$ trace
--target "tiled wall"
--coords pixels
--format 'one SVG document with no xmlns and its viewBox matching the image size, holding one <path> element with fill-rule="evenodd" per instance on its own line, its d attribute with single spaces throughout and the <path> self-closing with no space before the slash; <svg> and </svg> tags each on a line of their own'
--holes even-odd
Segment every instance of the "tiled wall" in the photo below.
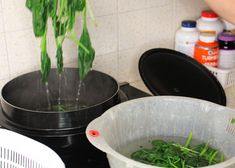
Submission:
<svg viewBox="0 0 235 168">
<path fill-rule="evenodd" d="M 96 28 L 89 19 L 88 23 L 94 46 L 96 50 L 96 56 L 94 64 L 94 69 L 103 71 L 113 76 L 120 81 L 126 81 L 133 82 L 139 80 L 137 64 L 140 56 L 145 50 L 155 47 L 163 47 L 172 48 L 173 44 L 174 34 L 178 27 L 182 19 L 195 18 L 199 17 L 201 9 L 207 8 L 202 0 L 90 0 L 96 16 L 98 25 Z M 34 70 L 39 69 L 40 51 L 39 49 L 40 41 L 34 38 L 31 21 L 31 13 L 25 7 L 25 0 L 0 0 L 0 86 L 4 83 L 20 74 Z M 66 66 L 76 66 L 77 54 L 76 46 L 69 41 L 65 41 L 64 49 Z M 55 53 L 54 49 L 55 45 L 53 38 L 50 38 L 48 44 L 48 50 L 53 62 L 53 66 L 55 66 Z"/>
</svg>

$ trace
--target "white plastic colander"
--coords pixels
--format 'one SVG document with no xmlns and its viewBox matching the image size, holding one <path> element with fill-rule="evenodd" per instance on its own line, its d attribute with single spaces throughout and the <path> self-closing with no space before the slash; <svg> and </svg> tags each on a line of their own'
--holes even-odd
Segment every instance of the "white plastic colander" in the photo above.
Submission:
<svg viewBox="0 0 235 168">
<path fill-rule="evenodd" d="M 65 168 L 65 166 L 63 162 L 59 156 L 51 149 L 45 145 L 27 137 L 17 133 L 8 130 L 2 129 L 0 129 L 0 168 Z"/>
</svg>

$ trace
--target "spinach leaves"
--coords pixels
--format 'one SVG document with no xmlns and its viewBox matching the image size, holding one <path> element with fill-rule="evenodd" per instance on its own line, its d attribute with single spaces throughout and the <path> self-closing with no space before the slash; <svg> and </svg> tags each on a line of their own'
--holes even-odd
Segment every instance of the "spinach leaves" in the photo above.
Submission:
<svg viewBox="0 0 235 168">
<path fill-rule="evenodd" d="M 47 52 L 47 32 L 48 20 L 51 19 L 53 27 L 56 46 L 57 72 L 60 74 L 63 72 L 63 43 L 66 37 L 75 42 L 78 47 L 78 61 L 80 78 L 82 81 L 90 70 L 95 56 L 95 51 L 92 46 L 90 36 L 87 29 L 86 20 L 86 12 L 87 4 L 88 0 L 26 0 L 26 7 L 32 12 L 33 24 L 33 28 L 35 37 L 40 38 L 42 42 L 41 47 L 41 75 L 43 81 L 47 81 L 48 76 L 50 72 L 51 67 L 51 63 L 50 58 Z M 79 40 L 77 36 L 74 29 L 76 20 L 76 16 L 82 13 L 84 20 L 83 31 Z"/>
<path fill-rule="evenodd" d="M 192 139 L 192 133 L 190 133 L 185 145 L 182 145 L 178 143 L 174 142 L 168 142 L 161 140 L 156 140 L 152 141 L 152 149 L 142 149 L 132 153 L 131 158 L 137 161 L 147 164 L 161 167 L 174 168 L 190 168 L 201 167 L 215 164 L 224 161 L 224 156 L 219 151 L 212 148 L 207 144 L 200 144 L 195 146 L 191 146 L 190 144 Z"/>
<path fill-rule="evenodd" d="M 83 80 L 92 67 L 92 63 L 94 59 L 95 55 L 95 51 L 93 47 L 92 46 L 89 33 L 87 29 L 86 20 L 86 11 L 85 9 L 84 16 L 84 21 L 83 30 L 82 34 L 80 38 L 80 43 L 82 43 L 84 47 L 88 50 L 88 52 L 84 50 L 85 49 L 80 46 L 79 45 L 78 60 L 78 64 L 80 68 L 79 75 L 80 75 L 80 79 Z"/>
</svg>

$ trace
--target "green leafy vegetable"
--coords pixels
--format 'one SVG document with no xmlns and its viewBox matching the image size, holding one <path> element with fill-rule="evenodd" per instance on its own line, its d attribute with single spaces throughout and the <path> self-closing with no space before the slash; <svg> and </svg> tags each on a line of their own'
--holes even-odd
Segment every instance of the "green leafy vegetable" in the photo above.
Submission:
<svg viewBox="0 0 235 168">
<path fill-rule="evenodd" d="M 32 0 L 26 0 L 26 7 L 30 10 L 32 10 Z"/>
<path fill-rule="evenodd" d="M 86 26 L 86 9 L 84 12 L 84 25 L 82 34 L 80 38 L 80 43 L 89 51 L 87 52 L 80 46 L 79 45 L 78 62 L 80 70 L 79 71 L 80 79 L 83 80 L 92 67 L 92 63 L 94 59 L 95 55 L 95 51 L 92 46 L 90 39 L 89 33 Z"/>
<path fill-rule="evenodd" d="M 51 62 L 47 52 L 46 43 L 46 31 L 43 37 L 42 36 L 41 52 L 41 70 L 42 80 L 45 81 L 46 81 L 49 75 L 51 67 Z"/>
<path fill-rule="evenodd" d="M 219 151 L 212 148 L 207 145 L 209 144 L 200 144 L 193 147 L 189 147 L 191 146 L 190 144 L 192 140 L 192 132 L 190 132 L 190 133 L 187 140 L 185 145 L 182 145 L 178 143 L 174 142 L 168 142 L 161 140 L 156 140 L 152 141 L 152 149 L 142 149 L 135 152 L 131 154 L 131 158 L 137 161 L 147 164 L 161 167 L 174 168 L 190 168 L 201 167 L 216 164 L 221 162 L 224 161 L 224 156 Z"/>
<path fill-rule="evenodd" d="M 57 60 L 57 70 L 59 74 L 62 72 L 63 68 L 63 55 L 62 46 L 60 45 L 58 45 L 56 56 Z"/>
<path fill-rule="evenodd" d="M 46 30 L 47 21 L 48 17 L 47 2 L 46 0 L 34 0 L 32 4 L 31 3 L 32 7 L 33 21 L 33 27 L 34 33 L 36 37 L 42 37 L 44 34 Z"/>
<path fill-rule="evenodd" d="M 95 22 L 94 17 L 88 2 L 88 0 L 26 0 L 26 7 L 32 12 L 33 20 L 33 28 L 35 36 L 42 38 L 41 57 L 41 68 L 42 80 L 46 81 L 50 71 L 51 64 L 49 56 L 46 49 L 46 41 L 47 23 L 49 18 L 53 19 L 52 20 L 55 40 L 56 42 L 56 51 L 57 67 L 57 71 L 60 75 L 63 70 L 63 43 L 65 38 L 67 37 L 71 40 L 77 44 L 79 52 L 78 58 L 78 62 L 80 75 L 80 79 L 83 80 L 90 70 L 91 69 L 95 54 L 95 50 L 92 46 L 90 37 L 87 29 L 86 22 L 86 9 L 88 3 L 88 8 L 91 16 Z M 84 19 L 83 31 L 80 37 L 80 41 L 77 36 L 74 29 L 76 20 L 76 14 L 81 14 L 79 13 L 83 13 Z"/>
</svg>

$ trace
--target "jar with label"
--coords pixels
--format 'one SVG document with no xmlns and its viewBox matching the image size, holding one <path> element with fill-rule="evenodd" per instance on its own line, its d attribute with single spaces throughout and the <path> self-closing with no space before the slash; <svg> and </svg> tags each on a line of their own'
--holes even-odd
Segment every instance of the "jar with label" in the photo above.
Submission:
<svg viewBox="0 0 235 168">
<path fill-rule="evenodd" d="M 216 67 L 218 66 L 219 50 L 219 44 L 214 40 L 216 40 L 216 36 L 217 35 L 213 34 L 202 33 L 199 38 L 199 40 L 195 46 L 194 57 L 197 61 L 205 65 L 214 66 L 212 67 Z"/>
<path fill-rule="evenodd" d="M 175 41 L 175 50 L 176 50 L 185 54 L 191 57 L 193 57 L 194 49 L 195 45 L 197 42 L 199 38 L 199 33 L 197 29 L 196 28 L 196 21 L 188 20 L 184 20 L 186 21 L 182 21 L 181 28 L 176 32 Z"/>
<path fill-rule="evenodd" d="M 220 34 L 219 33 L 218 39 L 220 51 L 220 55 L 219 60 L 218 67 L 224 69 L 234 68 L 235 66 L 235 35 L 230 32 L 224 32 Z"/>
<path fill-rule="evenodd" d="M 197 26 L 198 30 L 202 33 L 205 33 L 216 34 L 216 37 L 219 33 L 223 32 L 223 31 L 225 27 L 224 28 L 224 23 L 220 20 L 218 15 L 215 12 L 211 11 L 202 11 L 201 16 L 201 18 L 197 20 Z"/>
</svg>

